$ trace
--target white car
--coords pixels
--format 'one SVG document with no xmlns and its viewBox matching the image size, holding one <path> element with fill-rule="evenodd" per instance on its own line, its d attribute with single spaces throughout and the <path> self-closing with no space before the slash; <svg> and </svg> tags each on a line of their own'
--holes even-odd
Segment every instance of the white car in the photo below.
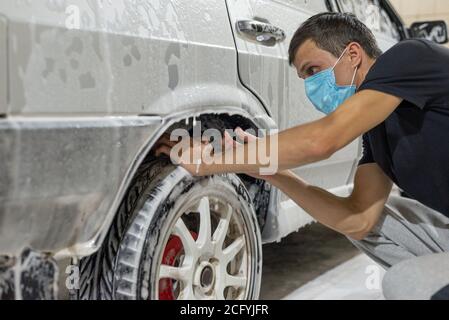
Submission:
<svg viewBox="0 0 449 320">
<path fill-rule="evenodd" d="M 48 299 L 56 297 L 57 260 L 72 258 L 73 264 L 60 273 L 68 272 L 65 284 L 78 299 L 257 299 L 260 291 L 262 268 L 262 244 L 278 241 L 313 221 L 310 217 L 283 194 L 266 183 L 243 175 L 229 175 L 195 178 L 166 160 L 154 158 L 151 150 L 158 137 L 179 128 L 193 130 L 200 122 L 203 129 L 284 129 L 315 120 L 321 116 L 309 103 L 304 92 L 304 84 L 288 64 L 287 53 L 290 38 L 301 23 L 314 14 L 328 10 L 353 12 L 372 28 L 384 50 L 408 36 L 407 30 L 388 1 L 298 0 L 116 0 L 112 1 L 64 0 L 0 1 L 0 255 L 0 298 Z M 361 148 L 357 140 L 327 161 L 297 169 L 297 173 L 308 181 L 342 195 L 348 194 Z"/>
</svg>

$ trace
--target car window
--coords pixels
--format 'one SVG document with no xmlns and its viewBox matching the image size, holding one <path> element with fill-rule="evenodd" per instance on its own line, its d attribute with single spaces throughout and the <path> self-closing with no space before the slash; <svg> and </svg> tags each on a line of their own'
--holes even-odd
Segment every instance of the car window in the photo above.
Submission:
<svg viewBox="0 0 449 320">
<path fill-rule="evenodd" d="M 352 12 L 374 32 L 379 33 L 395 40 L 399 41 L 401 37 L 397 26 L 387 12 L 382 6 L 379 0 L 336 0 L 341 12 Z"/>
</svg>

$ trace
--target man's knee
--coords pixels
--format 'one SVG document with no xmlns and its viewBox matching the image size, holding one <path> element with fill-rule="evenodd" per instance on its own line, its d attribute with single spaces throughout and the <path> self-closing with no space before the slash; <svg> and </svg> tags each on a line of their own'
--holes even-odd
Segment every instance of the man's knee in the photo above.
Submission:
<svg viewBox="0 0 449 320">
<path fill-rule="evenodd" d="M 404 261 L 393 266 L 386 274 L 383 281 L 383 293 L 386 299 L 391 300 L 419 300 L 442 299 L 449 299 L 449 291 L 447 287 L 449 283 L 449 254 L 434 255 L 416 258 Z"/>
<path fill-rule="evenodd" d="M 410 283 L 413 279 L 412 275 L 408 268 L 408 264 L 406 262 L 402 262 L 390 268 L 383 278 L 382 286 L 383 292 L 384 297 L 388 300 L 406 300 L 411 298 L 410 292 L 408 292 Z"/>
</svg>

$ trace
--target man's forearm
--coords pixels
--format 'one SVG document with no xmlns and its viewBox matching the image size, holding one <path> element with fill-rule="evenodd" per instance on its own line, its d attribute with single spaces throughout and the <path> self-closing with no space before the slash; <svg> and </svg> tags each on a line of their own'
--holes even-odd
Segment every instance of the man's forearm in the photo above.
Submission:
<svg viewBox="0 0 449 320">
<path fill-rule="evenodd" d="M 201 164 L 201 174 L 210 175 L 224 173 L 259 173 L 263 170 L 275 168 L 275 172 L 279 172 L 323 160 L 331 155 L 332 149 L 328 146 L 332 145 L 325 138 L 324 130 L 320 129 L 320 123 L 314 123 L 290 129 L 274 135 L 259 139 L 255 141 L 237 146 L 231 153 L 228 149 L 225 153 L 214 154 L 212 164 Z"/>
<path fill-rule="evenodd" d="M 332 154 L 346 146 L 359 136 L 375 127 L 387 119 L 402 101 L 400 98 L 372 90 L 363 90 L 347 100 L 334 112 L 326 117 L 308 124 L 298 126 L 272 136 L 273 140 L 267 139 L 261 139 L 262 145 L 262 150 L 273 150 L 273 143 L 277 143 L 277 153 L 268 155 L 270 159 L 276 160 L 279 171 L 295 168 L 329 158 Z M 251 172 L 255 173 L 267 166 L 262 160 L 255 163 L 247 162 L 237 164 L 208 165 L 204 169 L 208 174 L 238 172 Z M 258 151 L 256 143 L 250 143 L 236 149 L 239 157 L 245 159 L 249 156 L 254 156 Z"/>
<path fill-rule="evenodd" d="M 363 238 L 368 230 L 369 226 L 368 222 L 363 212 L 358 212 L 357 208 L 352 203 L 350 198 L 344 198 L 338 197 L 322 189 L 310 185 L 289 171 L 286 171 L 269 178 L 267 181 L 282 191 L 315 219 L 319 222 L 336 231 L 345 235 L 355 238 Z"/>
</svg>

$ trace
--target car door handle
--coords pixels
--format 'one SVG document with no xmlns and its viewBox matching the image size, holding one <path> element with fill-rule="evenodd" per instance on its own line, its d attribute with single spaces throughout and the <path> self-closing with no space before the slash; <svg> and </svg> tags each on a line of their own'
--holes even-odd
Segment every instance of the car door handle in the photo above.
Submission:
<svg viewBox="0 0 449 320">
<path fill-rule="evenodd" d="M 280 42 L 284 41 L 286 37 L 285 33 L 282 29 L 271 24 L 255 20 L 241 20 L 236 22 L 236 28 L 239 33 L 250 40 L 254 41 L 260 44 L 268 46 L 273 46 Z"/>
</svg>

